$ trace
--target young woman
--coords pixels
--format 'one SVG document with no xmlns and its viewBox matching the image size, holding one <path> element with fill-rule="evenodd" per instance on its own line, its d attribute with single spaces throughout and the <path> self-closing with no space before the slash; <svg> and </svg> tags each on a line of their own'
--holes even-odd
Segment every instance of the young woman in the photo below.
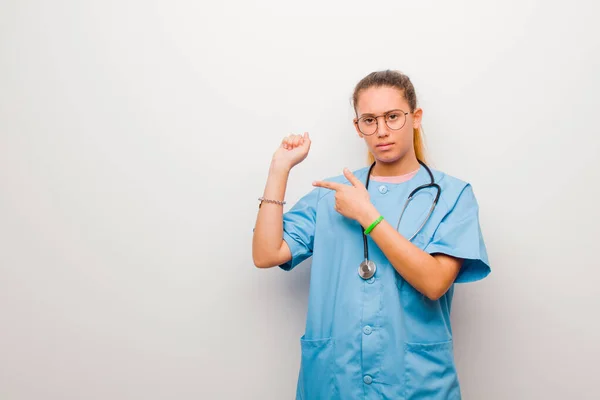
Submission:
<svg viewBox="0 0 600 400">
<path fill-rule="evenodd" d="M 303 197 L 285 214 L 282 210 L 289 171 L 307 157 L 311 143 L 308 133 L 286 137 L 274 154 L 259 210 L 253 238 L 253 255 L 255 266 L 262 268 L 278 266 L 286 271 L 312 256 L 308 312 L 305 332 L 301 339 L 301 362 L 296 399 L 461 399 L 461 394 L 454 359 L 450 315 L 454 283 L 480 280 L 489 274 L 490 268 L 478 218 L 478 205 L 470 184 L 427 166 L 424 159 L 421 126 L 423 111 L 418 107 L 414 88 L 408 77 L 400 72 L 387 70 L 369 74 L 356 85 L 353 96 L 355 130 L 368 147 L 373 164 L 353 172 L 345 168 L 342 175 L 314 183 L 315 188 Z"/>
</svg>

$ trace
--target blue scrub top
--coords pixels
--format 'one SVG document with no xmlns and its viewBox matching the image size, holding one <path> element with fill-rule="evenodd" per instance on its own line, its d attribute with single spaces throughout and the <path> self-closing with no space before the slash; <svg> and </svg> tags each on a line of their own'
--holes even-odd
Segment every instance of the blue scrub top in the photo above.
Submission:
<svg viewBox="0 0 600 400">
<path fill-rule="evenodd" d="M 364 260 L 362 228 L 358 222 L 345 217 L 334 210 L 335 191 L 316 187 L 296 203 L 284 216 L 284 239 L 291 249 L 292 259 L 279 267 L 289 271 L 312 255 L 312 263 L 306 329 L 300 340 L 301 362 L 296 399 L 312 400 L 321 399 L 422 399 L 435 400 L 461 399 L 461 394 L 454 359 L 450 314 L 454 285 L 438 300 L 432 301 L 416 290 L 400 276 L 372 239 L 368 236 L 369 258 L 378 265 L 374 278 L 363 280 L 358 274 L 358 266 Z M 412 243 L 428 253 L 442 253 L 465 259 L 455 282 L 472 282 L 486 277 L 491 272 L 479 222 L 478 205 L 470 184 L 431 168 L 436 182 L 442 189 L 441 197 L 428 222 Z M 396 226 L 403 206 L 410 192 L 416 187 L 431 182 L 427 171 L 422 166 L 414 177 L 403 183 L 382 183 L 371 179 L 368 189 L 372 203 L 392 226 Z M 413 198 L 403 217 L 398 230 L 404 237 L 410 238 L 428 215 L 436 190 L 429 188 L 421 191 Z M 353 172 L 364 184 L 369 167 Z M 340 175 L 326 180 L 350 184 L 344 176 Z"/>
</svg>

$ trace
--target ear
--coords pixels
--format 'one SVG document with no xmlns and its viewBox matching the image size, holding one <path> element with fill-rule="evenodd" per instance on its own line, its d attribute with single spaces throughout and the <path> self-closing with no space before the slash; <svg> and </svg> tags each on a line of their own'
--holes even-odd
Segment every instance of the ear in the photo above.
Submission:
<svg viewBox="0 0 600 400">
<path fill-rule="evenodd" d="M 423 110 L 421 108 L 417 108 L 413 113 L 413 129 L 418 129 L 420 128 L 423 114 Z"/>
<path fill-rule="evenodd" d="M 362 137 L 363 139 L 363 135 L 360 131 L 358 127 L 358 119 L 356 118 L 353 119 L 353 124 L 357 133 L 361 139 Z"/>
</svg>

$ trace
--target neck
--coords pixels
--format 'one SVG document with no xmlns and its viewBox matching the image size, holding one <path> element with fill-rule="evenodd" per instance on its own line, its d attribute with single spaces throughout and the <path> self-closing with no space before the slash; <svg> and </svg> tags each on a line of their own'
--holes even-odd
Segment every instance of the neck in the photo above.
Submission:
<svg viewBox="0 0 600 400">
<path fill-rule="evenodd" d="M 398 160 L 394 162 L 388 163 L 377 161 L 375 166 L 373 167 L 372 174 L 374 176 L 379 176 L 383 177 L 388 176 L 395 176 L 404 175 L 412 172 L 418 169 L 420 165 L 416 157 L 407 158 L 409 157 Z"/>
</svg>

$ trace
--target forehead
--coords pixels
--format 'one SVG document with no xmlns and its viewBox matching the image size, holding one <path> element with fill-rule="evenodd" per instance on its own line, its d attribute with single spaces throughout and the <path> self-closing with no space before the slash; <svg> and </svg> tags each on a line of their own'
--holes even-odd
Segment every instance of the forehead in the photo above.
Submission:
<svg viewBox="0 0 600 400">
<path fill-rule="evenodd" d="M 391 87 L 371 87 L 360 92 L 358 97 L 357 108 L 358 115 L 367 114 L 381 114 L 393 109 L 398 109 L 407 110 L 409 107 L 402 90 Z"/>
</svg>

